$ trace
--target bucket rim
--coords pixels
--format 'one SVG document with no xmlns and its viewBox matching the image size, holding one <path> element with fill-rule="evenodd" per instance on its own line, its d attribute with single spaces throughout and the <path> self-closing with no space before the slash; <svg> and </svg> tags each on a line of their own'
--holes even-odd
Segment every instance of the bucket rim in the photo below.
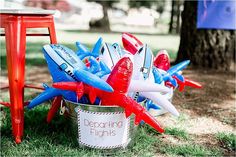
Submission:
<svg viewBox="0 0 236 157">
<path fill-rule="evenodd" d="M 90 107 L 99 108 L 123 108 L 117 105 L 112 105 L 114 106 L 108 105 L 96 105 L 88 104 L 78 103 L 77 101 L 77 103 L 63 98 L 66 102 L 71 103 L 77 105 Z"/>
</svg>

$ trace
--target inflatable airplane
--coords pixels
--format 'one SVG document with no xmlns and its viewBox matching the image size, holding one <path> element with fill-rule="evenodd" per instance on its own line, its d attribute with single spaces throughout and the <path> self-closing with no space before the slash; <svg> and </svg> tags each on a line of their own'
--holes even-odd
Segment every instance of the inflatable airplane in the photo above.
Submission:
<svg viewBox="0 0 236 157">
<path fill-rule="evenodd" d="M 106 43 L 103 47 L 99 56 L 99 60 L 103 61 L 107 64 L 110 69 L 112 69 L 117 62 L 124 56 L 128 56 L 133 62 L 134 66 L 133 67 L 133 73 L 131 82 L 128 91 L 128 95 L 132 97 L 136 100 L 141 96 L 148 98 L 154 101 L 154 103 L 158 104 L 173 114 L 173 115 L 178 116 L 179 114 L 175 107 L 162 95 L 171 92 L 171 89 L 168 88 L 163 85 L 165 84 L 159 84 L 155 83 L 154 76 L 152 72 L 153 59 L 153 55 L 151 49 L 145 44 L 133 55 L 130 53 L 125 53 L 126 51 L 120 52 L 122 51 L 120 47 L 116 44 L 115 43 L 115 47 Z M 119 55 L 123 53 L 123 56 Z M 160 92 L 162 93 L 157 93 Z"/>
<path fill-rule="evenodd" d="M 167 85 L 174 88 L 178 86 L 179 91 L 183 91 L 184 87 L 186 86 L 190 86 L 194 88 L 201 88 L 202 86 L 198 83 L 194 81 L 188 79 L 184 79 L 184 77 L 177 72 L 178 73 L 173 74 L 172 76 L 173 78 L 167 75 L 165 77 L 166 85 Z M 123 33 L 122 36 L 122 41 L 123 45 L 126 50 L 131 52 L 132 54 L 136 54 L 138 51 L 143 45 L 143 43 L 133 35 L 128 33 Z M 158 68 L 160 73 L 165 74 L 165 70 L 166 72 L 170 67 L 170 59 L 168 54 L 166 50 L 162 50 L 158 52 L 156 57 L 155 58 L 153 63 L 156 68 Z M 154 74 L 156 79 L 160 79 L 158 78 L 161 76 L 157 75 L 156 70 L 154 70 Z M 163 79 L 159 80 L 157 81 L 160 82 L 163 80 Z M 187 63 L 188 61 L 185 62 L 185 63 L 181 63 L 183 64 Z"/>
<path fill-rule="evenodd" d="M 114 92 L 108 92 L 97 89 L 94 88 L 88 85 L 84 85 L 83 89 L 82 87 L 81 89 L 81 84 L 77 82 L 61 82 L 55 83 L 54 82 L 53 87 L 63 90 L 70 90 L 75 92 L 79 89 L 80 89 L 82 93 L 88 94 L 91 102 L 94 102 L 94 98 L 99 97 L 101 101 L 101 105 L 108 105 L 110 106 L 117 105 L 124 108 L 126 117 L 128 117 L 133 113 L 136 115 L 135 120 L 135 125 L 139 124 L 142 120 L 158 131 L 158 132 L 163 133 L 164 131 L 154 117 L 148 113 L 144 107 L 139 104 L 129 96 L 125 96 L 128 90 L 132 75 L 133 67 L 132 61 L 127 57 L 123 57 L 125 58 L 120 59 L 114 67 L 111 73 L 107 79 L 107 83 L 114 89 Z"/>
<path fill-rule="evenodd" d="M 104 63 L 100 62 L 99 64 L 101 68 L 93 68 L 94 65 L 99 66 L 95 58 L 91 56 L 96 56 L 96 55 L 100 49 L 97 47 L 101 47 L 101 40 L 100 38 L 93 48 L 93 53 L 89 53 L 83 50 L 87 54 L 81 53 L 74 54 L 75 52 L 68 48 L 64 46 L 60 45 L 47 45 L 43 46 L 44 55 L 48 65 L 48 68 L 54 82 L 82 82 L 84 83 L 108 92 L 112 92 L 113 91 L 112 87 L 103 80 L 99 78 L 111 72 L 110 71 Z M 75 102 L 79 101 L 77 97 L 74 92 L 59 90 L 48 86 L 44 84 L 45 91 L 38 96 L 29 103 L 28 108 L 32 108 L 40 104 L 45 101 L 57 96 L 62 96 L 67 99 Z M 80 58 L 85 58 L 83 57 L 91 55 L 90 60 L 92 63 L 90 68 L 86 67 Z M 93 69 L 101 69 L 98 72 Z M 79 48 L 81 52 L 81 47 L 79 47 Z M 91 73 L 94 72 L 95 74 Z"/>
<path fill-rule="evenodd" d="M 166 85 L 174 88 L 177 87 L 179 91 L 183 91 L 183 90 L 185 86 L 189 86 L 195 88 L 201 88 L 202 86 L 198 83 L 194 81 L 184 78 L 184 76 L 180 74 L 181 72 L 190 62 L 189 60 L 184 61 L 170 68 L 170 60 L 167 51 L 163 50 L 162 50 L 158 52 L 156 57 L 154 60 L 154 66 L 158 69 L 153 69 L 153 73 L 155 77 L 155 81 L 156 83 L 160 83 L 164 80 Z"/>
</svg>

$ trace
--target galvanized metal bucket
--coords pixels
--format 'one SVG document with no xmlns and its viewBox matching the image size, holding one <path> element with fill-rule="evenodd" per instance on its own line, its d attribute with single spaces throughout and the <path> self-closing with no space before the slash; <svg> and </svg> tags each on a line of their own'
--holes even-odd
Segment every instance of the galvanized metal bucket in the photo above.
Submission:
<svg viewBox="0 0 236 157">
<path fill-rule="evenodd" d="M 78 141 L 79 147 L 86 147 L 103 150 L 107 150 L 105 151 L 114 153 L 114 150 L 125 150 L 128 146 L 132 145 L 132 142 L 136 135 L 137 127 L 134 123 L 134 115 L 132 115 L 128 118 L 125 118 L 125 116 L 123 108 L 115 106 L 109 106 L 91 105 L 74 103 L 67 100 L 65 100 L 66 112 L 71 121 L 73 133 L 75 137 Z"/>
</svg>

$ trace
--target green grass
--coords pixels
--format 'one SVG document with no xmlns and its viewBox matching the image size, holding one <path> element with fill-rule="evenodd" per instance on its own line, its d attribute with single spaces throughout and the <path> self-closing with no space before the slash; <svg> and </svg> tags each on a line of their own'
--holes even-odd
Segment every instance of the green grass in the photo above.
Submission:
<svg viewBox="0 0 236 157">
<path fill-rule="evenodd" d="M 38 42 L 36 43 L 27 43 L 26 48 L 26 62 L 25 62 L 27 67 L 36 66 L 46 66 L 46 62 L 43 55 L 42 48 L 43 44 L 44 45 L 48 43 Z M 6 52 L 5 43 L 6 42 L 0 42 L 0 62 L 1 68 L 2 70 L 6 70 L 7 66 Z M 72 44 L 63 44 L 66 46 L 74 50 L 76 50 L 75 46 Z"/>
<path fill-rule="evenodd" d="M 25 155 L 34 156 L 70 156 L 96 156 L 104 154 L 102 151 L 94 150 L 93 149 L 79 148 L 74 134 L 72 131 L 70 123 L 68 123 L 68 119 L 62 116 L 56 116 L 51 124 L 47 124 L 45 120 L 47 113 L 49 107 L 48 104 L 43 104 L 31 110 L 26 109 L 25 114 L 25 123 L 24 138 L 22 143 L 18 145 L 15 144 L 12 138 L 10 118 L 9 115 L 9 109 L 4 107 L 4 112 L 8 115 L 2 120 L 1 129 L 1 154 L 7 156 L 27 156 Z M 155 153 L 154 145 L 159 141 L 157 135 L 156 137 L 157 133 L 153 134 L 148 134 L 146 127 L 142 127 L 144 128 L 140 128 L 132 146 L 126 150 L 125 155 L 122 150 L 114 153 L 119 156 L 153 156 Z"/>
<path fill-rule="evenodd" d="M 8 108 L 4 108 L 4 112 L 6 113 L 6 117 L 1 117 L 1 154 L 5 156 L 74 156 L 101 156 L 105 154 L 102 151 L 93 149 L 79 148 L 76 140 L 76 136 L 73 131 L 69 122 L 65 117 L 57 115 L 50 124 L 46 124 L 46 117 L 49 107 L 48 103 L 45 103 L 31 110 L 25 109 L 25 126 L 23 142 L 16 146 L 12 137 L 11 128 L 10 113 Z M 166 133 L 164 134 L 169 134 L 170 136 L 177 137 L 181 140 L 185 141 L 185 144 L 180 144 L 174 145 L 166 142 L 162 140 L 163 135 L 159 134 L 153 129 L 146 125 L 142 125 L 144 126 L 139 127 L 136 138 L 132 140 L 134 144 L 124 151 L 120 151 L 114 152 L 113 156 L 125 156 L 129 157 L 136 156 L 153 156 L 157 153 L 172 155 L 197 156 L 203 156 L 222 155 L 218 149 L 205 147 L 207 146 L 193 144 L 190 139 L 185 139 L 190 136 L 183 130 L 176 128 L 166 128 Z M 27 99 L 29 99 L 33 96 L 28 96 Z"/>
<path fill-rule="evenodd" d="M 221 133 L 218 133 L 217 132 L 216 137 L 219 141 L 223 148 L 226 148 L 227 150 L 236 151 L 236 135 L 232 133 L 231 133 L 219 132 Z"/>
<path fill-rule="evenodd" d="M 182 145 L 174 145 L 176 146 L 171 145 L 167 145 L 160 148 L 161 153 L 166 153 L 171 155 L 175 155 L 190 156 L 220 156 L 223 154 L 217 149 L 215 149 L 204 147 L 200 145 L 192 144 L 186 144 Z"/>
<path fill-rule="evenodd" d="M 165 134 L 173 135 L 174 136 L 185 140 L 189 139 L 189 135 L 185 130 L 177 128 L 171 128 L 167 127 L 166 129 L 165 127 Z"/>
</svg>

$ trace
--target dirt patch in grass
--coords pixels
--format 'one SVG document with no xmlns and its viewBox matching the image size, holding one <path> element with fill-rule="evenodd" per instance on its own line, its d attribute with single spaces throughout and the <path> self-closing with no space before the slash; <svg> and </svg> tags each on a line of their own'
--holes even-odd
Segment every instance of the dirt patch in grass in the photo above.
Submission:
<svg viewBox="0 0 236 157">
<path fill-rule="evenodd" d="M 208 147 L 217 147 L 218 145 L 218 141 L 213 134 L 209 134 L 195 135 L 193 133 L 192 137 L 193 135 L 194 139 L 198 139 L 194 141 L 196 142 L 194 143 Z"/>
<path fill-rule="evenodd" d="M 235 102 L 236 92 L 235 87 L 236 83 L 235 78 L 235 72 L 224 73 L 215 71 L 211 71 L 193 70 L 187 70 L 183 72 L 185 76 L 197 81 L 198 81 L 203 85 L 203 89 L 194 89 L 186 88 L 183 93 L 175 92 L 175 95 L 173 101 L 174 104 L 181 109 L 188 110 L 187 113 L 191 113 L 191 117 L 211 117 L 212 119 L 216 119 L 222 122 L 230 125 L 235 126 L 234 119 L 235 121 Z"/>
<path fill-rule="evenodd" d="M 234 71 L 227 73 L 219 72 L 215 71 L 197 70 L 189 69 L 184 71 L 184 76 L 191 79 L 199 82 L 203 85 L 203 89 L 192 89 L 187 87 L 184 92 L 180 93 L 179 91 L 176 91 L 173 99 L 173 103 L 181 113 L 181 116 L 178 118 L 170 116 L 170 114 L 166 114 L 157 118 L 164 126 L 180 128 L 186 130 L 188 134 L 192 137 L 193 143 L 202 145 L 208 147 L 214 148 L 218 148 L 222 149 L 225 155 L 230 155 L 235 154 L 235 151 L 230 151 L 223 147 L 215 137 L 215 135 L 219 132 L 233 133 L 236 134 L 235 124 L 236 112 L 236 100 L 236 92 L 235 87 L 236 83 Z"/>
<path fill-rule="evenodd" d="M 176 136 L 168 135 L 165 135 L 161 136 L 161 141 L 172 145 L 183 145 L 188 143 L 188 141 L 182 139 Z"/>
<path fill-rule="evenodd" d="M 202 90 L 186 88 L 185 92 L 181 93 L 176 91 L 173 103 L 177 106 L 181 108 L 189 110 L 192 116 L 199 117 L 210 117 L 219 121 L 231 125 L 233 128 L 235 125 L 235 102 L 236 92 L 235 87 L 236 83 L 235 78 L 235 72 L 224 73 L 215 71 L 193 70 L 187 70 L 183 72 L 185 76 L 200 82 L 203 86 Z"/>
</svg>

